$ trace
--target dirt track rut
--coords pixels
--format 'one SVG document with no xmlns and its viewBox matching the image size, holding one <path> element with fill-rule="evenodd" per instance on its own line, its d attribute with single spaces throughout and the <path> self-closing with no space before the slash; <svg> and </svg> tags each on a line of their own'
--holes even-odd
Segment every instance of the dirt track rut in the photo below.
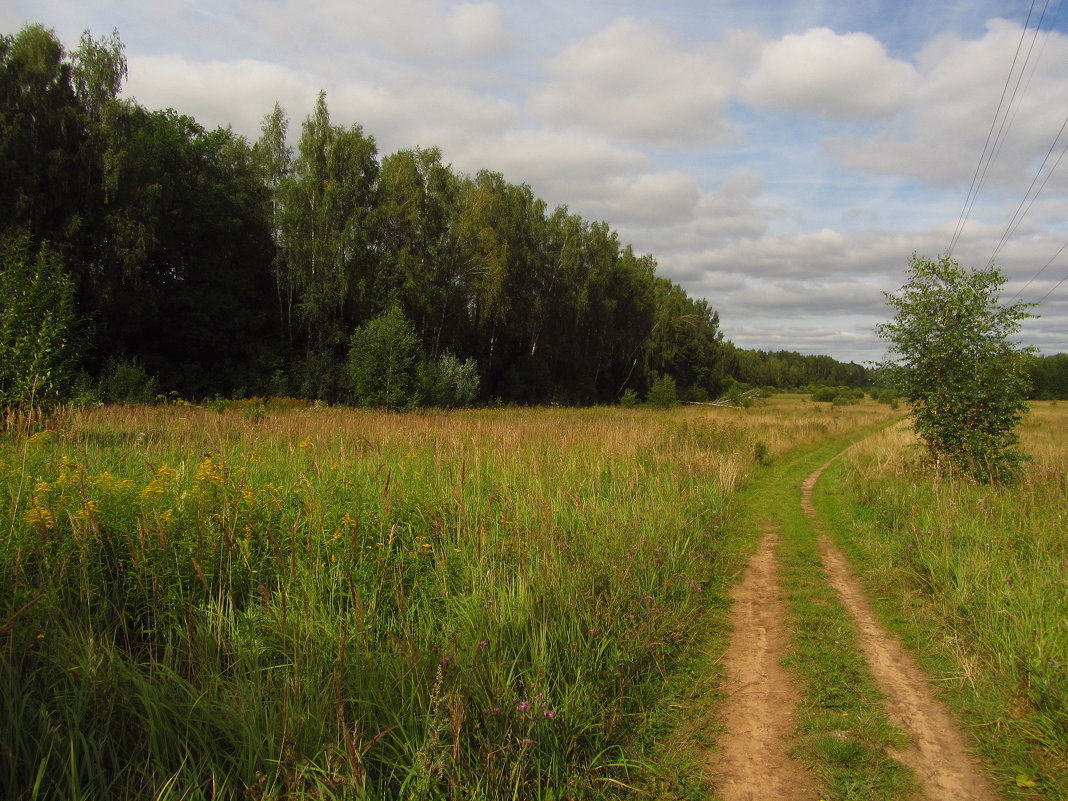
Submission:
<svg viewBox="0 0 1068 801">
<path fill-rule="evenodd" d="M 709 774 L 718 795 L 726 801 L 808 801 L 819 798 L 813 779 L 788 753 L 794 732 L 793 711 L 800 696 L 780 662 L 787 651 L 789 639 L 775 553 L 781 534 L 769 520 L 757 551 L 733 593 L 731 642 L 724 658 L 726 676 L 721 714 L 726 730 L 709 759 Z M 820 538 L 820 552 L 829 583 L 835 588 L 856 625 L 860 645 L 883 696 L 889 718 L 909 736 L 910 746 L 891 755 L 912 769 L 926 801 L 997 801 L 998 797 L 976 760 L 971 757 L 955 720 L 935 695 L 929 683 L 903 646 L 879 624 L 859 581 L 843 554 L 823 534 Z M 802 505 L 809 518 L 818 518 L 810 496 L 825 465 L 808 477 L 802 486 Z"/>
<path fill-rule="evenodd" d="M 969 755 L 963 735 L 950 712 L 936 697 L 928 681 L 911 656 L 896 638 L 889 635 L 877 620 L 861 584 L 842 552 L 824 534 L 820 539 L 820 550 L 829 581 L 840 595 L 856 626 L 860 644 L 875 679 L 884 696 L 887 713 L 893 723 L 909 735 L 910 745 L 892 755 L 911 768 L 928 801 L 996 801 L 998 797 L 976 761 Z M 811 498 L 816 483 L 826 464 L 807 478 L 802 487 L 802 506 L 812 519 L 818 515 Z"/>
</svg>

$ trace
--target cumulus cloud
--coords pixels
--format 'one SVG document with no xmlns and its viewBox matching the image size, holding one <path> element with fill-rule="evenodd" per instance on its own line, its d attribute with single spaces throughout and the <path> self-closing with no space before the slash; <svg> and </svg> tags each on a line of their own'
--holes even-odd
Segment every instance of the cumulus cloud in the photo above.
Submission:
<svg viewBox="0 0 1068 801">
<path fill-rule="evenodd" d="M 199 62 L 176 55 L 159 56 L 133 56 L 130 60 L 130 77 L 123 93 L 149 108 L 173 108 L 196 118 L 205 127 L 232 125 L 236 131 L 253 140 L 258 137 L 262 118 L 278 101 L 291 117 L 291 137 L 299 136 L 300 123 L 311 110 L 320 89 L 325 89 L 333 123 L 343 125 L 360 124 L 368 134 L 374 135 L 382 152 L 414 146 L 468 147 L 472 142 L 472 128 L 488 139 L 507 131 L 518 113 L 512 103 L 462 86 L 425 81 L 386 83 L 356 77 L 345 80 L 286 68 L 277 64 L 247 59 Z M 210 94 L 203 91 L 204 85 L 214 87 Z"/>
<path fill-rule="evenodd" d="M 985 147 L 1021 36 L 1021 26 L 1004 20 L 991 20 L 983 37 L 969 41 L 954 35 L 939 36 L 927 44 L 917 56 L 918 86 L 912 106 L 897 124 L 864 139 L 855 135 L 831 137 L 826 144 L 844 168 L 911 177 L 943 187 L 970 181 Z M 1022 57 L 1010 82 L 1010 91 L 1020 80 L 1014 108 L 998 142 L 997 154 L 987 175 L 988 183 L 1025 188 L 1034 175 L 1034 160 L 1046 154 L 1064 120 L 1064 98 L 1068 93 L 1068 38 L 1059 32 L 1040 34 L 1026 73 L 1021 76 Z M 1061 179 L 1060 190 L 1067 188 Z"/>
<path fill-rule="evenodd" d="M 290 70 L 276 64 L 253 60 L 193 62 L 178 55 L 144 56 L 130 56 L 129 75 L 124 94 L 150 109 L 171 108 L 194 117 L 201 124 L 208 128 L 231 125 L 240 133 L 255 139 L 264 115 L 270 111 L 276 101 L 290 110 L 306 106 L 310 109 L 318 89 L 313 76 Z M 212 86 L 213 92 L 204 92 L 204 86 Z"/>
<path fill-rule="evenodd" d="M 496 55 L 508 50 L 516 43 L 517 37 L 505 30 L 500 9 L 496 4 L 487 2 L 461 3 L 452 8 L 449 19 L 449 30 L 459 52 L 472 57 L 480 57 Z"/>
<path fill-rule="evenodd" d="M 841 120 L 864 120 L 891 115 L 905 107 L 915 88 L 916 72 L 912 65 L 889 57 L 884 45 L 866 33 L 838 34 L 828 28 L 814 28 L 801 35 L 791 34 L 766 45 L 755 68 L 742 82 L 739 96 L 755 106 L 776 110 L 818 115 Z"/>
<path fill-rule="evenodd" d="M 447 151 L 448 158 L 461 170 L 471 173 L 483 168 L 499 171 L 512 183 L 529 183 L 535 192 L 551 205 L 561 204 L 582 207 L 602 200 L 604 187 L 613 177 L 647 169 L 650 159 L 639 151 L 618 144 L 606 139 L 564 131 L 514 129 L 495 136 L 469 136 L 465 142 L 458 142 Z"/>
<path fill-rule="evenodd" d="M 549 82 L 531 95 L 528 105 L 533 114 L 555 124 L 572 125 L 618 137 L 661 144 L 712 144 L 733 140 L 736 132 L 726 113 L 739 68 L 754 48 L 752 36 L 736 35 L 723 44 L 688 47 L 657 25 L 628 18 L 619 20 L 594 35 L 574 43 L 546 64 Z"/>
</svg>

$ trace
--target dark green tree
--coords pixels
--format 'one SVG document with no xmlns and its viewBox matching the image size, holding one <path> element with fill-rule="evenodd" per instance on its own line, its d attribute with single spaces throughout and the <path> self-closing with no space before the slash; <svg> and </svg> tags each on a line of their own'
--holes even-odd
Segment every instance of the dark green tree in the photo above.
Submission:
<svg viewBox="0 0 1068 801">
<path fill-rule="evenodd" d="M 1014 447 L 1018 440 L 1014 430 L 1027 409 L 1030 352 L 1015 345 L 1011 338 L 1019 332 L 1021 322 L 1030 316 L 1026 302 L 1002 306 L 998 296 L 1006 278 L 995 268 L 967 271 L 947 255 L 935 260 L 912 256 L 906 282 L 898 294 L 886 293 L 888 305 L 896 311 L 893 321 L 877 327 L 878 335 L 889 342 L 889 360 L 881 365 L 892 383 L 910 405 L 914 427 L 937 463 L 947 463 L 978 480 L 990 480 L 1010 475 L 1022 457 Z"/>
</svg>

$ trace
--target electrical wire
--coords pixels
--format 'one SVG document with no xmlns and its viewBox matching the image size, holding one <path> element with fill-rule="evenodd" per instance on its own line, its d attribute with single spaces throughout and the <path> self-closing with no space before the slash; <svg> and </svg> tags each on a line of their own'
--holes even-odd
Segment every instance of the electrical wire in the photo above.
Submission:
<svg viewBox="0 0 1068 801">
<path fill-rule="evenodd" d="M 1037 0 L 1032 0 L 1028 15 L 1022 28 L 1021 34 L 1013 60 L 1006 78 L 1001 97 L 990 126 L 982 152 L 971 182 L 966 199 L 947 251 L 947 255 L 952 255 L 987 175 L 995 156 L 999 141 L 1005 128 L 1010 108 L 1015 100 L 1026 64 L 1026 59 L 1021 69 L 1007 106 L 1005 102 L 1027 32 L 1029 23 L 1034 11 Z M 995 137 L 995 128 L 999 129 Z M 1049 0 L 1045 0 L 1047 8 Z M 997 125 L 1000 117 L 1000 127 Z M 1001 115 L 1004 107 L 1005 114 Z"/>
</svg>

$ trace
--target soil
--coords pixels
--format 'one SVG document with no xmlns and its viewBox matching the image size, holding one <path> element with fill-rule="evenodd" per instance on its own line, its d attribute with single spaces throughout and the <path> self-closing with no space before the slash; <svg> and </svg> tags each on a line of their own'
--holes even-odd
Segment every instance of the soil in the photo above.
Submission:
<svg viewBox="0 0 1068 801">
<path fill-rule="evenodd" d="M 877 684 L 885 697 L 885 705 L 891 721 L 909 735 L 910 746 L 891 754 L 911 768 L 929 801 L 995 801 L 998 797 L 976 760 L 970 756 L 958 725 L 949 711 L 936 697 L 928 681 L 911 656 L 896 638 L 889 635 L 877 620 L 861 585 L 842 552 L 824 534 L 820 539 L 820 549 L 829 581 L 838 592 L 854 621 L 861 646 Z M 812 517 L 817 516 L 810 495 L 825 465 L 807 478 L 802 487 L 802 502 L 805 512 Z"/>
<path fill-rule="evenodd" d="M 718 748 L 709 755 L 710 777 L 718 795 L 726 801 L 807 801 L 818 798 L 812 780 L 788 754 L 789 743 L 794 731 L 793 713 L 800 696 L 780 662 L 787 650 L 788 634 L 785 623 L 785 607 L 780 591 L 775 551 L 781 533 L 768 523 L 756 554 L 752 558 L 740 582 L 733 591 L 732 630 L 730 644 L 724 658 L 725 678 L 723 689 L 726 697 L 721 714 L 726 731 L 720 739 Z"/>
<path fill-rule="evenodd" d="M 757 551 L 733 593 L 731 642 L 724 658 L 725 676 L 721 717 L 726 730 L 708 759 L 709 775 L 717 795 L 726 801 L 813 801 L 819 798 L 813 779 L 788 753 L 794 732 L 793 713 L 800 695 L 781 664 L 789 639 L 775 553 L 780 533 L 769 521 Z M 891 754 L 912 769 L 926 801 L 997 801 L 998 797 L 978 763 L 969 754 L 957 724 L 904 647 L 878 623 L 860 583 L 843 554 L 823 535 L 820 540 L 821 553 L 830 584 L 838 591 L 857 628 L 860 644 L 883 695 L 890 720 L 908 735 L 911 746 Z M 802 486 L 802 506 L 808 515 L 817 517 L 810 494 L 825 466 L 811 475 Z"/>
</svg>

